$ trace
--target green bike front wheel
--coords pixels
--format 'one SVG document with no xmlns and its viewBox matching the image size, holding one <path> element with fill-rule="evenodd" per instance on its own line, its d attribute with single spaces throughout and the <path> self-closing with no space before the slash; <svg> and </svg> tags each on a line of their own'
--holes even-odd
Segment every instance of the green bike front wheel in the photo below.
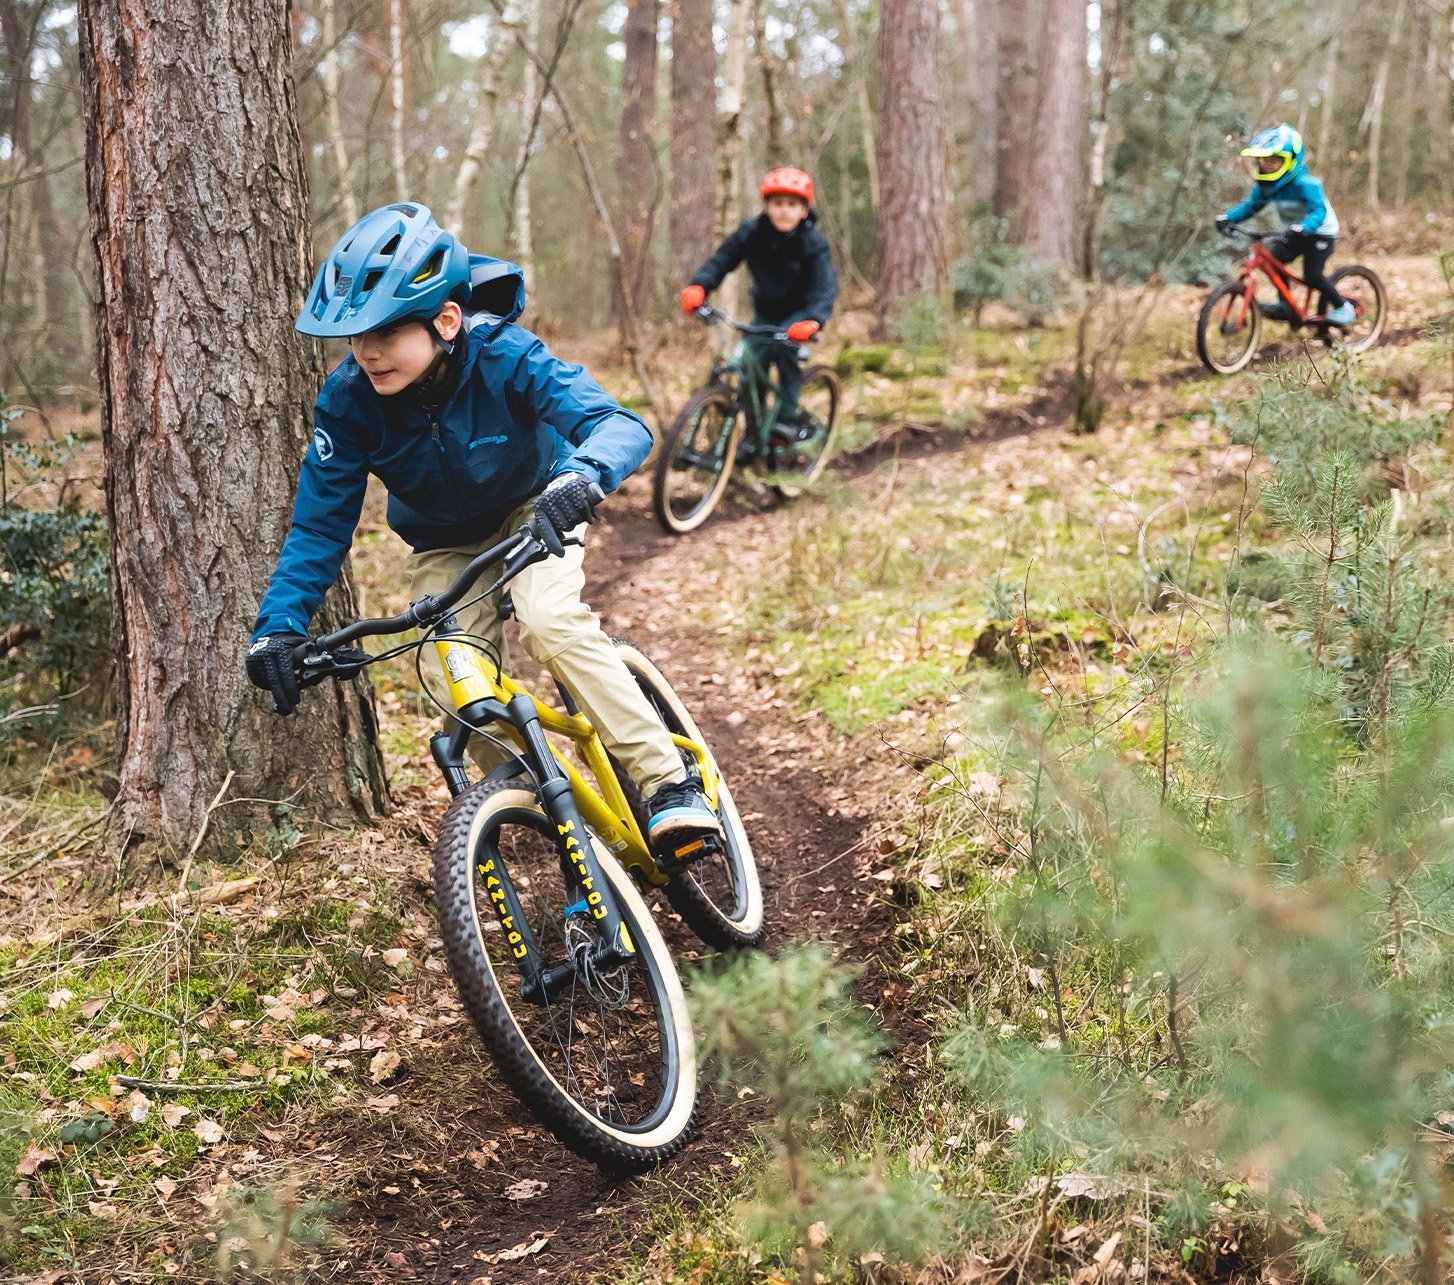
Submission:
<svg viewBox="0 0 1454 1285">
<path fill-rule="evenodd" d="M 696 530 L 711 516 L 727 489 L 744 423 L 733 390 L 720 385 L 710 385 L 695 392 L 667 431 L 656 465 L 653 498 L 656 517 L 665 531 L 680 535 Z"/>
<path fill-rule="evenodd" d="M 783 500 L 796 498 L 816 482 L 828 465 L 836 446 L 838 409 L 841 398 L 841 384 L 835 371 L 830 366 L 816 365 L 805 371 L 799 399 L 800 411 L 797 427 L 776 423 L 769 434 L 767 446 L 768 483 Z"/>
<path fill-rule="evenodd" d="M 535 789 L 515 781 L 483 781 L 453 800 L 434 846 L 433 874 L 435 898 L 446 958 L 465 1008 L 501 1075 L 544 1126 L 569 1148 L 609 1170 L 638 1173 L 663 1161 L 685 1146 L 695 1111 L 698 1078 L 694 1038 L 678 974 L 640 892 L 607 850 L 594 839 L 596 856 L 636 953 L 623 963 L 604 969 L 581 960 L 594 942 L 591 917 L 579 890 L 565 878 L 554 840 L 555 825 L 541 808 Z M 531 999 L 523 991 L 521 923 L 527 926 L 542 966 L 566 979 Z"/>
</svg>

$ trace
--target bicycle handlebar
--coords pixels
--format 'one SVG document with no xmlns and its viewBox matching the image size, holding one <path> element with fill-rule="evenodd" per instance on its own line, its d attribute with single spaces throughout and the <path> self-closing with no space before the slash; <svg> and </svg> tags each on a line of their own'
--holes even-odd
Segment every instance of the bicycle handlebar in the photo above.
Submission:
<svg viewBox="0 0 1454 1285">
<path fill-rule="evenodd" d="M 789 338 L 786 330 L 770 325 L 755 325 L 743 323 L 709 304 L 704 303 L 693 313 L 706 324 L 711 325 L 721 322 L 744 335 L 765 336 L 785 344 L 796 345 L 796 341 Z M 815 342 L 818 335 L 814 335 L 809 342 Z"/>
<path fill-rule="evenodd" d="M 468 594 L 488 567 L 503 560 L 504 564 L 500 574 L 481 596 L 493 594 L 527 567 L 551 555 L 535 526 L 536 518 L 531 518 L 514 533 L 475 557 L 448 588 L 438 595 L 429 595 L 411 604 L 406 611 L 395 616 L 360 620 L 332 633 L 309 639 L 293 648 L 292 658 L 295 669 L 321 677 L 336 675 L 342 678 L 355 672 L 374 657 L 334 666 L 328 654 L 360 638 L 399 634 L 413 628 L 427 628 L 437 623 Z M 565 540 L 566 544 L 580 544 L 575 540 Z"/>
</svg>

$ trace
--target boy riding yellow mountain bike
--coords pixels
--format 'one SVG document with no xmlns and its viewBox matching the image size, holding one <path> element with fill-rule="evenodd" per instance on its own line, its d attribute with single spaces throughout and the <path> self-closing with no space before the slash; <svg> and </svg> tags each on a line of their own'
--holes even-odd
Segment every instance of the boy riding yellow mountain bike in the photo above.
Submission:
<svg viewBox="0 0 1454 1285">
<path fill-rule="evenodd" d="M 601 498 L 641 464 L 653 440 L 645 424 L 609 397 L 584 369 L 554 357 L 534 334 L 512 323 L 524 308 L 523 278 L 513 265 L 469 253 L 421 204 L 404 202 L 375 209 L 344 233 L 325 259 L 296 323 L 305 335 L 348 339 L 352 352 L 331 373 L 316 401 L 314 440 L 303 462 L 291 527 L 259 611 L 245 666 L 251 682 L 272 695 L 276 713 L 290 715 L 301 697 L 292 658 L 326 592 L 338 576 L 360 516 L 370 472 L 389 489 L 388 523 L 413 549 L 408 562 L 413 599 L 441 591 L 479 554 L 529 519 L 554 556 L 519 573 L 511 589 L 523 645 L 569 691 L 646 799 L 648 841 L 668 855 L 722 829 L 668 733 L 583 599 L 584 530 Z M 480 600 L 456 612 L 461 629 L 504 654 L 498 603 Z M 491 771 L 505 760 L 481 737 L 471 744 L 481 767 Z"/>
</svg>

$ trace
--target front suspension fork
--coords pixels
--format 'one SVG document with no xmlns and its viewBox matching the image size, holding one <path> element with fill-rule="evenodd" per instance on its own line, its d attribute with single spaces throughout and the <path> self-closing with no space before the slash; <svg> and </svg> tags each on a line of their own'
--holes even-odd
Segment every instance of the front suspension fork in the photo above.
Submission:
<svg viewBox="0 0 1454 1285">
<path fill-rule="evenodd" d="M 594 850 L 591 837 L 575 803 L 570 781 L 555 759 L 533 701 L 523 694 L 513 697 L 505 708 L 525 743 L 526 756 L 535 768 L 542 808 L 555 829 L 555 841 L 563 873 L 581 895 L 580 908 L 594 922 L 595 934 L 592 963 L 600 970 L 609 970 L 633 958 L 636 951 Z M 522 981 L 521 992 L 525 999 L 538 1003 L 550 1002 L 577 972 L 572 962 L 530 974 Z"/>
</svg>

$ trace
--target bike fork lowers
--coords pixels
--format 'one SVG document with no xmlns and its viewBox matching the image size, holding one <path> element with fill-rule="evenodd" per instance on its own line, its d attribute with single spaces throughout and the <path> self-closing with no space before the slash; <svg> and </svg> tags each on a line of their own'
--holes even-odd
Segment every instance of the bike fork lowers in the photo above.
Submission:
<svg viewBox="0 0 1454 1285">
<path fill-rule="evenodd" d="M 575 804 L 570 781 L 557 762 L 542 728 L 534 703 L 526 695 L 516 695 L 505 707 L 525 743 L 526 754 L 536 769 L 541 806 L 554 829 L 556 846 L 563 872 L 581 894 L 580 910 L 591 919 L 596 930 L 590 965 L 605 971 L 626 962 L 635 955 L 635 948 L 595 853 L 587 827 Z M 549 1002 L 578 970 L 574 962 L 529 974 L 521 984 L 522 995 L 533 1002 Z"/>
</svg>

